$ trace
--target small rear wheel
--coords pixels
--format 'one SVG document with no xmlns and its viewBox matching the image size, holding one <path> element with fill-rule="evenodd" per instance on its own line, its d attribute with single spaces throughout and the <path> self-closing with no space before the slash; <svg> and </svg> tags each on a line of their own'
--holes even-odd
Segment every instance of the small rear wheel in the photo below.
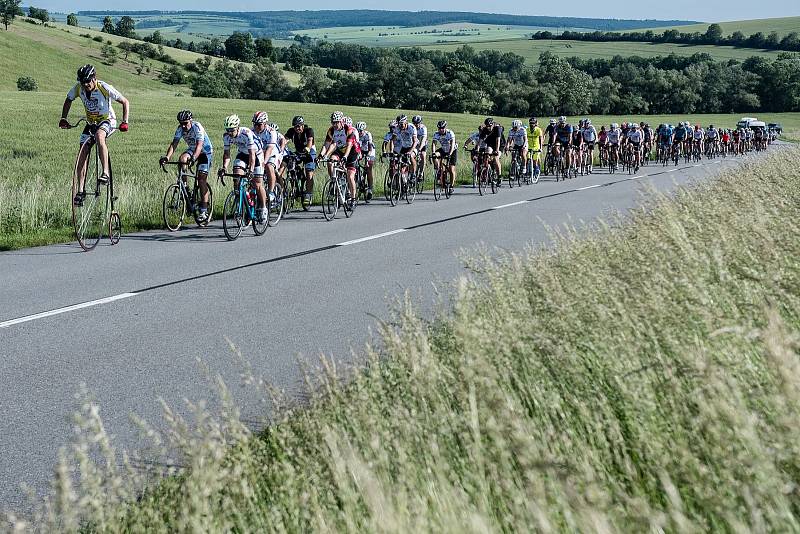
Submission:
<svg viewBox="0 0 800 534">
<path fill-rule="evenodd" d="M 116 212 L 112 212 L 109 218 L 109 238 L 112 245 L 116 245 L 120 240 L 122 231 L 120 214 Z"/>
</svg>

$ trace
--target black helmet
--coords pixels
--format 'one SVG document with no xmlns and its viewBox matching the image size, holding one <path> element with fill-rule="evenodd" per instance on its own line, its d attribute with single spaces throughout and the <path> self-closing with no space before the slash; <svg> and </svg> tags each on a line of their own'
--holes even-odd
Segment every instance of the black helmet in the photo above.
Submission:
<svg viewBox="0 0 800 534">
<path fill-rule="evenodd" d="M 487 117 L 484 122 L 484 123 L 486 126 L 490 126 L 494 124 L 494 121 L 492 117 Z"/>
<path fill-rule="evenodd" d="M 413 124 L 420 124 L 422 121 L 422 117 L 419 115 L 415 115 L 412 119 Z"/>
<path fill-rule="evenodd" d="M 96 77 L 96 73 L 95 69 L 91 64 L 87 64 L 77 69 L 77 81 L 81 83 L 85 83 Z"/>
<path fill-rule="evenodd" d="M 304 125 L 304 118 L 301 116 L 295 116 L 292 120 L 292 126 Z"/>
<path fill-rule="evenodd" d="M 184 122 L 189 121 L 193 119 L 193 116 L 191 111 L 187 109 L 184 109 L 177 114 L 177 121 L 180 122 Z"/>
<path fill-rule="evenodd" d="M 396 121 L 399 123 L 403 122 L 407 122 L 408 118 L 407 119 L 407 115 L 403 114 L 396 116 Z"/>
<path fill-rule="evenodd" d="M 537 123 L 538 121 L 539 120 L 535 117 L 530 117 L 529 119 L 529 123 Z"/>
<path fill-rule="evenodd" d="M 439 120 L 437 124 L 437 128 L 446 128 L 447 126 L 447 121 L 445 120 Z"/>
</svg>

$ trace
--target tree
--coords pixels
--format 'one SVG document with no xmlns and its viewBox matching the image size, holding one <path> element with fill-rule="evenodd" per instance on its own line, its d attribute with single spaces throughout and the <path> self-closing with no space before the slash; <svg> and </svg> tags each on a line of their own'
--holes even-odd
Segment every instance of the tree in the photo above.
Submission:
<svg viewBox="0 0 800 534">
<path fill-rule="evenodd" d="M 163 38 L 159 30 L 155 30 L 150 37 L 149 41 L 154 44 L 157 45 L 162 45 L 164 42 Z"/>
<path fill-rule="evenodd" d="M 117 60 L 117 50 L 112 45 L 107 43 L 101 49 L 101 54 L 103 58 L 105 63 L 109 65 L 113 65 Z"/>
<path fill-rule="evenodd" d="M 268 58 L 259 58 L 253 67 L 250 75 L 243 86 L 242 97 L 250 99 L 263 100 L 283 100 L 289 92 L 290 88 L 288 83 L 282 72 Z"/>
<path fill-rule="evenodd" d="M 122 41 L 117 45 L 119 49 L 123 51 L 124 55 L 124 59 L 127 61 L 130 53 L 132 52 L 134 48 L 133 44 L 127 41 Z"/>
<path fill-rule="evenodd" d="M 325 94 L 332 84 L 331 80 L 327 77 L 323 69 L 316 67 L 304 67 L 301 72 L 301 80 L 299 90 L 300 97 L 302 102 L 320 103 L 325 101 Z"/>
<path fill-rule="evenodd" d="M 277 61 L 276 60 L 276 52 L 273 45 L 272 40 L 268 38 L 256 38 L 254 43 L 257 57 L 262 58 L 266 58 L 273 62 Z"/>
<path fill-rule="evenodd" d="M 101 31 L 105 33 L 114 34 L 115 32 L 115 28 L 113 20 L 110 16 L 105 16 L 103 20 L 103 25 Z"/>
<path fill-rule="evenodd" d="M 49 22 L 49 14 L 47 10 L 34 7 L 30 5 L 28 13 L 29 17 L 40 21 L 43 23 Z"/>
<path fill-rule="evenodd" d="M 225 40 L 225 55 L 230 59 L 246 62 L 253 62 L 256 57 L 256 50 L 251 33 L 246 32 L 235 32 Z"/>
<path fill-rule="evenodd" d="M 8 30 L 8 26 L 12 23 L 16 16 L 24 14 L 20 8 L 21 0 L 0 0 L 0 20 L 4 24 L 6 32 Z"/>
<path fill-rule="evenodd" d="M 721 40 L 722 36 L 722 29 L 719 24 L 713 23 L 715 24 L 710 24 L 704 36 L 706 40 L 709 44 L 717 44 Z"/>
<path fill-rule="evenodd" d="M 135 27 L 135 21 L 129 16 L 123 16 L 117 23 L 115 31 L 113 33 L 120 36 L 130 38 L 136 38 Z"/>
<path fill-rule="evenodd" d="M 67 20 L 66 22 L 68 26 L 78 26 L 78 18 L 76 14 L 75 13 L 71 13 L 67 15 Z"/>
<path fill-rule="evenodd" d="M 159 75 L 159 79 L 165 83 L 172 85 L 182 84 L 185 80 L 185 76 L 177 66 L 173 65 L 168 66 L 161 71 Z"/>
</svg>

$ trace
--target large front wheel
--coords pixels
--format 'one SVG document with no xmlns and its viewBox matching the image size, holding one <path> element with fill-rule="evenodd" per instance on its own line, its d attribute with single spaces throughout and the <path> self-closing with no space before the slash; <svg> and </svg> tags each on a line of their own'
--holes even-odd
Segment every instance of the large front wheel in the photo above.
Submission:
<svg viewBox="0 0 800 534">
<path fill-rule="evenodd" d="M 88 141 L 81 146 L 74 170 L 72 185 L 72 197 L 70 201 L 72 205 L 72 216 L 75 235 L 80 246 L 86 251 L 94 249 L 102 236 L 106 227 L 109 199 L 109 189 L 106 184 L 101 184 L 98 180 L 101 170 L 98 156 L 91 141 Z M 81 152 L 86 154 L 86 177 L 82 192 L 80 185 L 80 170 L 78 164 Z M 79 193 L 83 193 L 82 202 L 74 202 Z"/>
<path fill-rule="evenodd" d="M 166 188 L 163 199 L 162 212 L 163 220 L 165 225 L 168 230 L 174 232 L 181 228 L 186 212 L 186 201 L 180 186 L 177 184 L 172 184 Z"/>
<path fill-rule="evenodd" d="M 223 228 L 225 235 L 228 240 L 234 240 L 238 238 L 242 231 L 243 221 L 242 208 L 237 189 L 229 193 L 224 203 L 223 210 Z"/>
</svg>

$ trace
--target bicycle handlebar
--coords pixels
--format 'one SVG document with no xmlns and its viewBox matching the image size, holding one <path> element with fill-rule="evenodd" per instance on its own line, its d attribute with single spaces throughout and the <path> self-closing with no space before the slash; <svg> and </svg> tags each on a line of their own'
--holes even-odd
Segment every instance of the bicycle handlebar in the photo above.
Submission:
<svg viewBox="0 0 800 534">
<path fill-rule="evenodd" d="M 80 118 L 76 123 L 72 124 L 71 124 L 65 119 L 63 119 L 67 122 L 67 126 L 62 128 L 63 129 L 73 129 L 77 127 L 82 123 L 86 122 L 85 118 Z"/>
<path fill-rule="evenodd" d="M 161 168 L 164 173 L 169 173 L 165 166 L 168 165 L 185 165 L 179 161 L 166 161 L 164 162 L 158 162 Z M 192 161 L 193 162 L 185 164 L 190 171 L 193 171 L 193 168 L 196 162 Z"/>
</svg>

